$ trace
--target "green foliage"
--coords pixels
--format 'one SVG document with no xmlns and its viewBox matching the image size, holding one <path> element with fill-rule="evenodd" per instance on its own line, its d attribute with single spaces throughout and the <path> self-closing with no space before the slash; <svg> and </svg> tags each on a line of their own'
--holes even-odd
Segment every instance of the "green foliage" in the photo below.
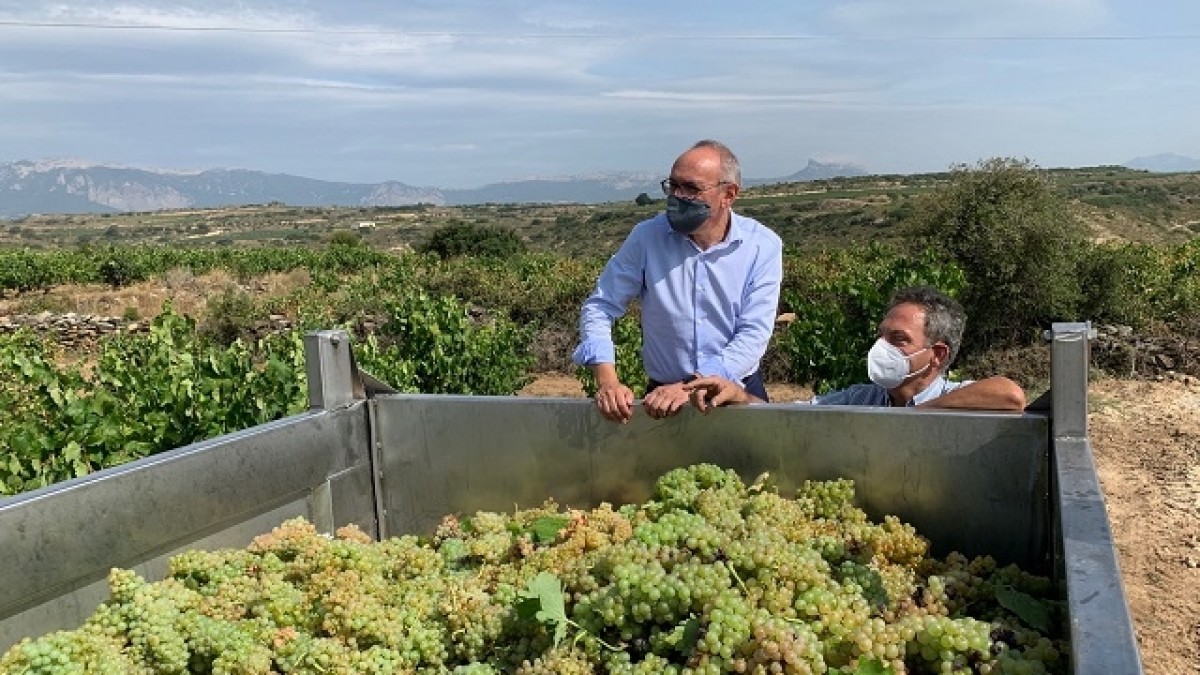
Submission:
<svg viewBox="0 0 1200 675">
<path fill-rule="evenodd" d="M 1028 594 L 1005 585 L 1000 585 L 995 588 L 994 594 L 999 605 L 1012 612 L 1024 623 L 1034 629 L 1043 632 L 1049 632 L 1053 629 L 1052 620 L 1052 608 L 1045 602 Z"/>
<path fill-rule="evenodd" d="M 923 284 L 931 285 L 952 296 L 960 295 L 965 284 L 962 272 L 952 263 L 945 262 L 929 251 L 915 256 L 881 245 L 872 245 L 859 251 L 834 251 L 808 257 L 788 256 L 785 260 L 784 286 L 781 293 L 781 308 L 796 314 L 797 319 L 775 336 L 774 348 L 782 350 L 791 367 L 791 378 L 797 382 L 811 383 L 819 393 L 864 381 L 866 353 L 877 336 L 877 328 L 885 313 L 892 293 L 902 288 Z"/>
<path fill-rule="evenodd" d="M 357 366 L 389 385 L 397 391 L 407 393 L 420 393 L 416 364 L 404 356 L 400 350 L 392 349 L 381 343 L 377 335 L 371 334 L 353 346 Z"/>
<path fill-rule="evenodd" d="M 1090 248 L 1080 268 L 1085 294 L 1082 304 L 1082 316 L 1097 322 L 1123 324 L 1140 328 L 1162 314 L 1172 282 L 1168 261 L 1160 251 L 1148 245 L 1128 244 L 1124 245 L 1097 245 Z"/>
<path fill-rule="evenodd" d="M 385 311 L 389 318 L 380 330 L 382 340 L 395 352 L 394 358 L 413 364 L 417 389 L 423 393 L 445 393 L 491 395 L 512 394 L 529 382 L 527 371 L 532 360 L 529 349 L 530 330 L 502 318 L 489 320 L 471 316 L 463 303 L 452 296 L 433 296 L 422 290 L 411 290 L 389 301 Z"/>
<path fill-rule="evenodd" d="M 417 282 L 433 294 L 448 294 L 467 299 L 495 313 L 504 315 L 519 324 L 542 325 L 555 324 L 574 327 L 578 320 L 579 308 L 592 289 L 603 263 L 592 258 L 583 260 L 545 254 L 525 254 L 505 259 L 460 257 L 434 264 L 420 263 L 420 278 Z"/>
<path fill-rule="evenodd" d="M 0 289 L 24 291 L 47 289 L 57 281 L 59 276 L 55 274 L 50 257 L 25 249 L 0 252 Z"/>
<path fill-rule="evenodd" d="M 16 367 L 0 388 L 0 494 L 13 494 L 221 434 L 253 426 L 302 410 L 306 399 L 302 343 L 297 335 L 276 337 L 250 345 L 238 341 L 225 348 L 196 339 L 193 321 L 174 313 L 169 306 L 154 322 L 148 334 L 117 337 L 105 342 L 90 375 L 85 378 L 77 369 L 56 367 L 45 346 L 25 335 L 0 339 L 0 358 Z"/>
<path fill-rule="evenodd" d="M 332 235 L 329 242 L 330 248 L 343 247 L 347 247 L 352 248 L 359 247 L 362 243 L 360 236 L 357 233 L 346 230 L 339 230 Z"/>
<path fill-rule="evenodd" d="M 254 298 L 248 293 L 235 289 L 226 289 L 217 296 L 209 300 L 206 306 L 205 317 L 199 328 L 201 335 L 220 344 L 229 345 L 239 338 L 248 335 L 252 326 L 260 317 Z"/>
<path fill-rule="evenodd" d="M 526 247 L 519 235 L 509 229 L 458 222 L 449 224 L 434 231 L 426 242 L 417 249 L 422 252 L 433 253 L 443 259 L 462 255 L 503 258 L 523 253 Z"/>
<path fill-rule="evenodd" d="M 640 398 L 645 394 L 647 378 L 642 360 L 642 336 L 640 324 L 635 313 L 627 313 L 614 322 L 612 333 L 616 354 L 616 369 L 620 381 L 630 388 L 636 398 Z M 588 367 L 577 367 L 576 376 L 581 383 L 584 391 L 590 397 L 595 395 L 598 387 L 594 375 Z"/>
<path fill-rule="evenodd" d="M 518 614 L 525 619 L 534 619 L 553 628 L 553 641 L 556 646 L 566 637 L 569 627 L 576 624 L 567 617 L 561 583 L 557 577 L 550 572 L 542 571 L 527 583 L 526 587 L 520 591 L 520 596 L 523 600 L 518 606 Z"/>
<path fill-rule="evenodd" d="M 956 167 L 946 188 L 925 197 L 915 221 L 918 232 L 927 238 L 929 246 L 945 252 L 965 272 L 967 283 L 961 299 L 968 316 L 963 355 L 993 346 L 1029 343 L 1054 320 L 1077 320 L 1081 290 L 1076 270 L 1085 242 L 1083 226 L 1075 220 L 1066 201 L 1029 161 L 996 158 L 980 162 L 975 168 Z"/>
<path fill-rule="evenodd" d="M 1132 243 L 1120 244 L 1098 244 L 1089 248 L 1081 266 L 1084 294 L 1081 317 L 1098 322 L 1120 324 L 1141 328 L 1157 323 L 1184 324 L 1200 314 L 1200 238 L 1187 244 L 1173 247 L 1166 247 Z"/>
<path fill-rule="evenodd" d="M 342 273 L 372 269 L 391 261 L 392 257 L 365 247 L 336 246 L 323 250 L 284 247 L 247 249 L 243 248 L 207 249 L 107 246 L 99 248 L 82 248 L 72 251 L 0 250 L 0 290 L 30 291 L 47 289 L 54 285 L 74 283 L 103 283 L 116 287 L 151 278 L 177 268 L 186 269 L 197 275 L 217 268 L 228 270 L 241 279 L 256 277 L 269 273 L 305 269 L 312 273 Z"/>
<path fill-rule="evenodd" d="M 106 256 L 99 264 L 98 271 L 100 279 L 114 289 L 126 286 L 146 279 L 149 275 L 146 265 L 139 265 L 135 255 L 124 255 L 118 249 L 108 249 Z"/>
</svg>

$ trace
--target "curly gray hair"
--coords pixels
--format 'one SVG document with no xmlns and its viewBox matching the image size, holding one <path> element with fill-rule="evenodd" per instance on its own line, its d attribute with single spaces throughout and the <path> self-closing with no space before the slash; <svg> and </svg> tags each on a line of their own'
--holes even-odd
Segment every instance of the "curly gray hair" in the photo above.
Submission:
<svg viewBox="0 0 1200 675">
<path fill-rule="evenodd" d="M 956 358 L 960 350 L 966 319 L 965 313 L 961 305 L 954 299 L 931 286 L 914 286 L 896 291 L 891 298 L 888 311 L 902 304 L 914 304 L 923 308 L 925 312 L 924 331 L 929 345 L 939 342 L 946 344 L 950 350 L 949 357 L 942 366 L 942 372 L 946 371 Z"/>
</svg>

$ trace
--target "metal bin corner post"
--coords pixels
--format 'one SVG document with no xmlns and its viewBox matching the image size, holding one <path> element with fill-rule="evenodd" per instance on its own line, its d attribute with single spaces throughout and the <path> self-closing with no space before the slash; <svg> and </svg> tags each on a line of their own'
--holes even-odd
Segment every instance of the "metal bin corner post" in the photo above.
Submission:
<svg viewBox="0 0 1200 675">
<path fill-rule="evenodd" d="M 1089 363 L 1089 340 L 1096 335 L 1089 322 L 1081 323 L 1055 323 L 1045 336 L 1051 343 L 1052 458 L 1056 480 L 1054 491 L 1056 540 L 1061 542 L 1056 565 L 1065 580 L 1073 669 L 1075 674 L 1139 675 L 1143 672 L 1110 527 L 1088 435 L 1087 383 Z"/>
<path fill-rule="evenodd" d="M 354 368 L 349 337 L 346 332 L 338 330 L 323 330 L 308 332 L 304 337 L 305 360 L 308 388 L 309 410 L 332 410 L 350 405 L 355 401 Z"/>
</svg>

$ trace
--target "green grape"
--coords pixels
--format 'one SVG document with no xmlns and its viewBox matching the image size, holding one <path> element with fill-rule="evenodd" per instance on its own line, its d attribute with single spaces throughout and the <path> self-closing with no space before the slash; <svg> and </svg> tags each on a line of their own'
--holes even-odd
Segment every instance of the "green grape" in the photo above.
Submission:
<svg viewBox="0 0 1200 675">
<path fill-rule="evenodd" d="M 1071 670 L 1065 636 L 1032 630 L 996 600 L 998 589 L 1017 590 L 1055 609 L 1050 581 L 985 557 L 929 557 L 930 545 L 914 528 L 889 515 L 875 523 L 854 505 L 854 485 L 848 480 L 808 482 L 790 499 L 762 481 L 748 489 L 736 474 L 712 464 L 671 470 L 656 482 L 652 500 L 639 504 L 563 510 L 553 502 L 505 514 L 478 512 L 468 518 L 446 517 L 430 539 L 405 535 L 376 543 L 352 526 L 325 537 L 303 518 L 288 521 L 239 550 L 187 551 L 171 559 L 168 579 L 150 584 L 130 570 L 113 570 L 109 576 L 110 596 L 80 628 L 22 641 L 0 656 L 0 674 L 200 673 L 213 675 L 363 673 L 372 675 L 542 673 L 686 674 L 769 673 L 852 675 L 868 660 L 884 665 L 895 675 L 1063 675 Z M 555 612 L 541 605 L 547 598 L 527 590 L 546 573 L 560 590 Z"/>
</svg>

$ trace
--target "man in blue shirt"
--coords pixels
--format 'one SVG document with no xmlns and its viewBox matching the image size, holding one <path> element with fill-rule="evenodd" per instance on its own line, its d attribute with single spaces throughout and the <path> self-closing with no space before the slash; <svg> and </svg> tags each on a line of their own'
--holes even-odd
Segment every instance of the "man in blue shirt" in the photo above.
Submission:
<svg viewBox="0 0 1200 675">
<path fill-rule="evenodd" d="M 652 418 L 665 418 L 678 412 L 689 400 L 682 381 L 697 374 L 722 377 L 746 387 L 763 401 L 768 397 L 757 370 L 773 329 L 782 278 L 782 242 L 778 236 L 760 223 L 731 211 L 740 190 L 740 169 L 735 155 L 720 142 L 701 140 L 677 159 L 662 186 L 668 198 L 666 211 L 637 224 L 604 269 L 591 296 L 582 305 L 580 324 L 581 341 L 573 355 L 574 361 L 591 369 L 597 380 L 596 405 L 605 419 L 624 423 L 632 417 L 634 397 L 630 388 L 620 381 L 616 371 L 611 327 L 635 297 L 640 300 L 644 366 L 650 382 L 642 406 Z"/>
<path fill-rule="evenodd" d="M 953 299 L 928 286 L 919 286 L 899 291 L 893 295 L 888 312 L 879 327 L 878 338 L 868 355 L 868 373 L 871 383 L 859 384 L 814 398 L 810 403 L 818 405 L 893 406 L 1002 410 L 1023 410 L 1026 396 L 1020 386 L 1007 378 L 997 376 L 978 381 L 950 382 L 944 376 L 959 351 L 965 323 L 965 315 L 960 305 Z M 719 405 L 762 402 L 736 383 L 720 377 L 701 377 L 684 386 L 690 392 L 693 404 L 704 413 Z"/>
</svg>

